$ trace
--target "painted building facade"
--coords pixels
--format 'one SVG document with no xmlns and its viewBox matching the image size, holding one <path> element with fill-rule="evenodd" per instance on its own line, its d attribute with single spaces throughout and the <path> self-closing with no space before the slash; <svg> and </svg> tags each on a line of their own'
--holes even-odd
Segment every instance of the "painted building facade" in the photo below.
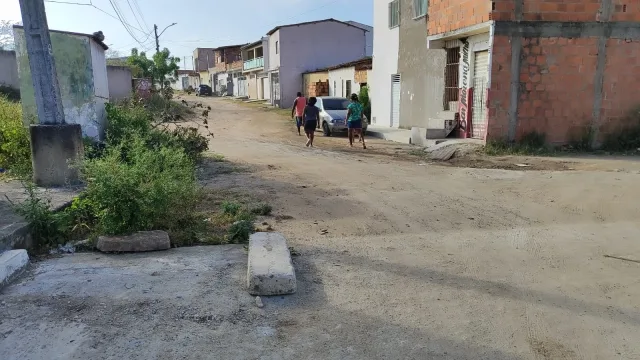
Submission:
<svg viewBox="0 0 640 360">
<path fill-rule="evenodd" d="M 247 45 L 242 48 L 243 67 L 243 74 L 246 79 L 246 95 L 250 99 L 269 99 L 270 92 L 268 75 L 264 69 L 269 67 L 269 62 L 268 51 L 264 51 L 268 48 L 268 37 L 263 38 L 251 44 Z"/>
<path fill-rule="evenodd" d="M 20 85 L 17 66 L 17 62 L 16 55 L 15 51 L 4 50 L 0 50 L 0 86 L 4 86 L 19 89 Z"/>
<path fill-rule="evenodd" d="M 105 53 L 108 48 L 103 42 L 92 35 L 50 30 L 51 41 L 65 117 L 65 122 L 73 124 L 81 124 L 83 136 L 99 139 L 103 138 L 106 118 L 105 104 L 109 99 L 109 89 Z M 25 39 L 24 31 L 21 26 L 14 26 L 14 35 L 20 83 L 21 99 L 25 121 L 30 122 L 36 121 L 37 115 L 34 92 Z"/>
<path fill-rule="evenodd" d="M 208 85 L 213 87 L 210 75 L 209 69 L 215 65 L 215 59 L 214 48 L 196 48 L 193 53 L 193 67 L 195 72 L 199 74 L 199 75 L 196 79 L 194 86 L 195 88 L 201 84 Z"/>
<path fill-rule="evenodd" d="M 374 17 L 373 24 L 375 31 L 375 35 L 373 39 L 373 70 L 369 80 L 370 88 L 369 94 L 372 108 L 372 124 L 380 126 L 399 127 L 400 93 L 398 68 L 399 36 L 399 10 L 395 10 L 398 5 L 386 0 L 374 0 L 374 6 L 373 13 Z"/>
<path fill-rule="evenodd" d="M 273 29 L 268 33 L 268 50 L 269 62 L 267 70 L 269 77 L 271 94 L 270 101 L 273 105 L 285 108 L 290 107 L 296 97 L 296 93 L 303 91 L 303 74 L 318 69 L 363 58 L 366 54 L 367 31 L 359 27 L 333 19 L 280 26 Z"/>
<path fill-rule="evenodd" d="M 208 70 L 208 83 L 212 86 L 214 93 L 230 96 L 237 96 L 241 88 L 246 88 L 245 84 L 241 82 L 242 78 L 242 69 L 243 65 L 242 58 L 241 49 L 243 45 L 232 45 L 215 48 L 213 52 L 213 64 Z"/>
</svg>

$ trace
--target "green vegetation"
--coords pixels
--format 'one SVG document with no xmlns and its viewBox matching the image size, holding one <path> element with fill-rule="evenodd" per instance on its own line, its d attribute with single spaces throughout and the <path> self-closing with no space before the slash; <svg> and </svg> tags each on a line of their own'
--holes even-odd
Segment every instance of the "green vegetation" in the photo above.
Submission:
<svg viewBox="0 0 640 360">
<path fill-rule="evenodd" d="M 371 121 L 371 104 L 369 94 L 369 86 L 364 86 L 360 88 L 359 97 L 359 102 L 362 104 L 363 108 L 364 115 L 366 116 L 369 121 Z"/>
<path fill-rule="evenodd" d="M 488 155 L 496 156 L 503 155 L 531 155 L 538 156 L 551 155 L 554 150 L 546 144 L 546 136 L 542 133 L 532 132 L 524 135 L 519 142 L 495 141 L 488 141 L 483 151 Z"/>
<path fill-rule="evenodd" d="M 219 214 L 203 206 L 205 196 L 196 179 L 196 168 L 208 146 L 208 138 L 201 133 L 208 133 L 208 126 L 186 127 L 179 124 L 182 116 L 189 113 L 190 109 L 155 94 L 149 101 L 137 100 L 106 106 L 107 118 L 106 139 L 103 144 L 85 138 L 86 155 L 82 164 L 77 164 L 87 188 L 68 208 L 58 212 L 51 211 L 49 202 L 38 193 L 33 185 L 25 184 L 28 200 L 16 206 L 16 210 L 30 222 L 32 234 L 39 247 L 47 247 L 74 240 L 101 235 L 122 235 L 145 230 L 166 230 L 169 234 L 174 247 L 201 243 L 220 243 L 245 241 L 248 236 L 246 222 L 252 223 L 255 216 L 242 205 L 229 202 Z M 26 129 L 22 124 L 20 105 L 3 99 L 0 105 L 1 133 L 3 146 L 0 159 L 14 167 L 24 162 L 30 170 L 30 152 Z M 219 218 L 216 222 L 211 221 L 212 216 Z"/>
<path fill-rule="evenodd" d="M 23 121 L 22 109 L 20 103 L 13 102 L 4 97 L 0 96 L 0 168 L 7 170 L 11 176 L 24 177 L 31 175 L 31 155 L 28 128 L 24 126 Z"/>
</svg>

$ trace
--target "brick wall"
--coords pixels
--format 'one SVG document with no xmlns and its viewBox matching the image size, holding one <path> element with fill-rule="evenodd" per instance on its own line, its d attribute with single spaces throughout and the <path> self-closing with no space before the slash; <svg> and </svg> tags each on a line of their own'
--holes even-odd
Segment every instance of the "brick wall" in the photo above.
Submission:
<svg viewBox="0 0 640 360">
<path fill-rule="evenodd" d="M 523 0 L 522 7 L 523 12 L 522 16 L 522 20 L 529 21 L 595 21 L 600 8 L 600 0 Z M 490 17 L 494 20 L 510 21 L 515 20 L 515 0 L 494 0 L 493 9 Z"/>
<path fill-rule="evenodd" d="M 627 121 L 630 111 L 636 109 L 640 104 L 640 96 L 638 93 L 638 79 L 640 79 L 640 40 L 609 39 L 607 42 L 607 57 L 605 65 L 603 88 L 603 94 L 601 114 L 601 127 L 600 131 L 601 135 L 605 135 L 610 132 L 618 130 L 628 124 Z M 603 140 L 602 136 L 599 140 Z"/>
<path fill-rule="evenodd" d="M 487 133 L 486 134 L 488 140 L 497 140 L 506 137 L 508 133 L 509 115 L 511 87 L 510 88 L 511 76 L 511 47 L 508 36 L 495 36 L 492 46 L 491 69 L 491 87 L 489 92 Z"/>
<path fill-rule="evenodd" d="M 640 21 L 640 1 L 634 0 L 612 0 L 612 4 L 614 7 L 612 14 L 611 21 Z"/>
<path fill-rule="evenodd" d="M 242 69 L 243 62 L 242 61 L 240 46 L 236 48 L 224 49 L 224 59 L 227 66 L 227 70 L 235 70 Z"/>
<path fill-rule="evenodd" d="M 305 96 L 308 97 L 329 96 L 329 83 L 327 80 L 326 82 L 318 81 L 319 82 L 312 83 L 307 85 Z"/>
<path fill-rule="evenodd" d="M 447 32 L 485 22 L 490 20 L 491 6 L 491 0 L 430 0 L 428 10 L 428 34 L 431 35 Z"/>
<path fill-rule="evenodd" d="M 594 83 L 597 59 L 597 38 L 568 39 L 564 38 L 523 38 L 522 62 L 520 74 L 520 95 L 518 107 L 518 125 L 516 133 L 516 141 L 529 132 L 546 133 L 547 142 L 560 143 L 579 138 L 588 131 L 592 120 L 594 97 Z"/>
<path fill-rule="evenodd" d="M 360 84 L 365 83 L 367 83 L 367 70 L 355 70 L 354 77 L 355 82 Z"/>
</svg>

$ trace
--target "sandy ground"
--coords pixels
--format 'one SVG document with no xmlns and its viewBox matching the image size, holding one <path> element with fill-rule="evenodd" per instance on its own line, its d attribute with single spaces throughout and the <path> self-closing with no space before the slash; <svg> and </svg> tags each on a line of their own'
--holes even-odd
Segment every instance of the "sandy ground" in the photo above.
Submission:
<svg viewBox="0 0 640 360">
<path fill-rule="evenodd" d="M 413 148 L 372 139 L 367 150 L 348 148 L 345 137 L 317 138 L 316 149 L 308 149 L 278 113 L 214 98 L 198 99 L 212 108 L 209 121 L 215 134 L 210 148 L 246 170 L 211 174 L 207 186 L 211 191 L 242 190 L 270 202 L 279 216 L 268 220 L 276 230 L 285 234 L 299 256 L 294 257 L 300 290 L 293 296 L 263 299 L 266 306 L 260 310 L 242 288 L 246 259 L 241 247 L 195 247 L 141 255 L 111 256 L 99 254 L 79 254 L 37 263 L 25 278 L 0 293 L 0 359 L 529 359 L 640 359 L 640 263 L 605 257 L 611 255 L 640 261 L 638 162 L 624 160 L 576 159 L 532 160 L 574 163 L 562 171 L 485 169 L 433 164 L 413 155 Z"/>
</svg>

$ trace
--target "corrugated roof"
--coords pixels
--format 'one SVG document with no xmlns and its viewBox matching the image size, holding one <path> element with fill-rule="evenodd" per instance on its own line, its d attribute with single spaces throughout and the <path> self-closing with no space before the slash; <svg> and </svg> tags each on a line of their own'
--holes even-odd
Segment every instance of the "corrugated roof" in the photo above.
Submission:
<svg viewBox="0 0 640 360">
<path fill-rule="evenodd" d="M 66 34 L 80 36 L 87 37 L 93 40 L 105 50 L 108 50 L 109 48 L 103 41 L 99 39 L 96 35 L 92 34 L 81 33 L 73 32 L 49 29 L 49 32 L 61 33 Z M 21 25 L 15 25 L 12 27 L 17 28 L 23 29 L 25 28 Z"/>
</svg>

